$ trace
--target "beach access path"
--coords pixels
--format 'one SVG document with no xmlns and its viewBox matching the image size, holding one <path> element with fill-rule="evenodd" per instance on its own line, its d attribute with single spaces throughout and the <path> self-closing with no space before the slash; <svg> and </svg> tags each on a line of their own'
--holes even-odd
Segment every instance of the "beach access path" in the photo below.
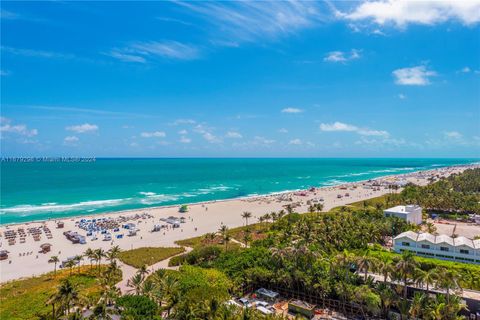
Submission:
<svg viewBox="0 0 480 320">
<path fill-rule="evenodd" d="M 122 262 L 119 262 L 119 266 L 122 272 L 122 280 L 116 284 L 116 287 L 119 288 L 122 294 L 131 293 L 132 288 L 128 286 L 128 282 L 130 278 L 132 278 L 137 272 L 139 270 Z M 159 269 L 178 270 L 179 266 L 170 267 L 169 264 L 170 260 L 174 257 L 188 253 L 192 251 L 192 248 L 188 247 L 184 247 L 185 251 L 174 256 L 168 258 L 164 260 L 158 262 L 148 267 L 148 274 L 152 274 Z"/>
</svg>

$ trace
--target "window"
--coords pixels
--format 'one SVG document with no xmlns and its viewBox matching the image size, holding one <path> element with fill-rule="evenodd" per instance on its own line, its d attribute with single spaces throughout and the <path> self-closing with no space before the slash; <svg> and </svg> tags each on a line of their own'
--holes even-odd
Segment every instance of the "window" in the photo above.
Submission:
<svg viewBox="0 0 480 320">
<path fill-rule="evenodd" d="M 463 254 L 469 254 L 469 250 L 464 249 L 460 249 L 460 253 Z"/>
<path fill-rule="evenodd" d="M 408 242 L 402 242 L 402 246 L 410 246 L 410 243 Z"/>
<path fill-rule="evenodd" d="M 421 247 L 423 249 L 430 249 L 430 245 L 422 244 Z"/>
<path fill-rule="evenodd" d="M 449 248 L 447 247 L 440 247 L 440 250 L 443 251 L 448 252 L 449 250 Z"/>
</svg>

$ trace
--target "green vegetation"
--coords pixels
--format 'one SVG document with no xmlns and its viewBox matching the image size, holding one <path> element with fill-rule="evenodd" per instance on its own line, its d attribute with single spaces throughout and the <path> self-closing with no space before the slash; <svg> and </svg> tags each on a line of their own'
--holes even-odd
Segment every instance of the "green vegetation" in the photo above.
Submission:
<svg viewBox="0 0 480 320">
<path fill-rule="evenodd" d="M 50 300 L 51 296 L 55 294 L 56 287 L 60 286 L 63 282 L 68 280 L 71 285 L 76 288 L 79 296 L 85 301 L 91 301 L 98 300 L 101 294 L 102 288 L 99 279 L 99 275 L 103 274 L 108 268 L 102 265 L 99 269 L 93 269 L 90 267 L 84 266 L 74 270 L 71 276 L 70 271 L 66 269 L 57 271 L 55 276 L 53 272 L 37 277 L 14 281 L 3 284 L 0 288 L 0 319 L 37 319 L 39 316 L 48 314 L 52 311 L 52 306 L 45 303 Z M 116 273 L 114 281 L 120 281 L 121 277 L 120 273 Z"/>
<path fill-rule="evenodd" d="M 480 290 L 480 265 L 471 264 L 458 262 L 427 258 L 416 256 L 414 258 L 420 269 L 424 270 L 441 269 L 445 269 L 453 271 L 457 274 L 460 287 L 467 289 Z M 367 254 L 375 260 L 378 260 L 392 262 L 400 258 L 401 255 L 396 253 L 383 250 L 370 250 Z"/>
<path fill-rule="evenodd" d="M 166 248 L 162 247 L 144 247 L 126 251 L 122 251 L 118 256 L 119 259 L 126 264 L 127 264 L 136 268 L 139 268 L 145 265 L 149 266 L 166 259 L 181 253 L 186 250 L 182 247 L 170 247 Z"/>
<path fill-rule="evenodd" d="M 423 187 L 412 185 L 406 186 L 402 192 L 398 194 L 390 194 L 363 202 L 358 202 L 351 205 L 357 206 L 365 204 L 380 207 L 389 206 L 403 203 L 416 204 L 420 205 L 429 212 L 442 213 L 448 218 L 457 218 L 457 214 L 463 214 L 480 213 L 480 169 L 467 169 L 462 174 L 454 175 Z"/>
</svg>

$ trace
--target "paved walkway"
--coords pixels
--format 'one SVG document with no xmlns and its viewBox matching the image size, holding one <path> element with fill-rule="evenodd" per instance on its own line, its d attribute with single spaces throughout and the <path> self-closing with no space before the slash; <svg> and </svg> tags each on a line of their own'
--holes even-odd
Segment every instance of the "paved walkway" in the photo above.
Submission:
<svg viewBox="0 0 480 320">
<path fill-rule="evenodd" d="M 135 275 L 138 270 L 137 269 L 122 262 L 119 262 L 119 266 L 122 271 L 122 280 L 116 284 L 116 287 L 119 288 L 122 294 L 126 294 L 130 292 L 131 288 L 127 285 L 129 279 Z M 178 266 L 176 267 L 168 267 L 169 262 L 173 257 L 187 253 L 191 252 L 192 248 L 188 247 L 184 247 L 185 251 L 176 255 L 156 263 L 148 267 L 149 275 L 159 269 L 178 270 Z"/>
</svg>

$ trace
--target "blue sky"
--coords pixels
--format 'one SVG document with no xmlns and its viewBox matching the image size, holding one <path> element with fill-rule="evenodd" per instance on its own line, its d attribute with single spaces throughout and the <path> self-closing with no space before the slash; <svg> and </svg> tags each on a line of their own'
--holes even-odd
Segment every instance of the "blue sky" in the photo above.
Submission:
<svg viewBox="0 0 480 320">
<path fill-rule="evenodd" d="M 200 157 L 480 157 L 480 1 L 404 2 L 391 0 L 363 2 L 144 2 L 1 2 L 1 152 L 3 156 Z"/>
</svg>

